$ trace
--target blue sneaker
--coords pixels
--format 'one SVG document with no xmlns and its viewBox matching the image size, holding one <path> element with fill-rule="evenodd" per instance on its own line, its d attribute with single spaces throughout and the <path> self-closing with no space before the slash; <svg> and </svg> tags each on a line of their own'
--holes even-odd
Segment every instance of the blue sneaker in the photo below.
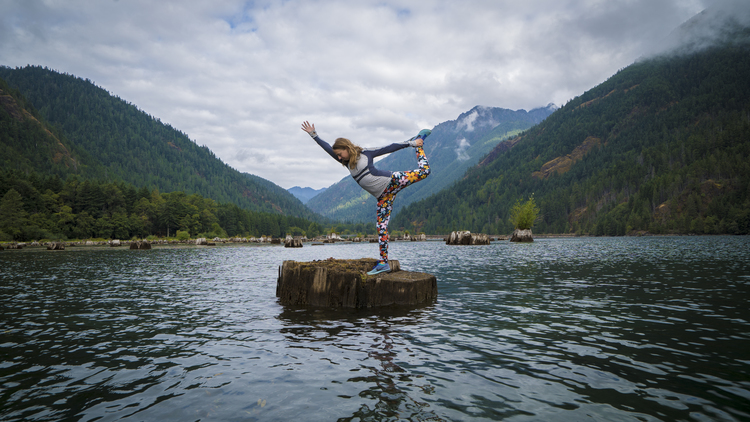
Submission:
<svg viewBox="0 0 750 422">
<path fill-rule="evenodd" d="M 421 139 L 423 140 L 431 134 L 431 131 L 428 129 L 424 129 L 420 131 L 416 137 L 417 139 Z"/>
<path fill-rule="evenodd" d="M 375 275 L 377 274 L 386 272 L 386 273 L 391 271 L 390 267 L 388 263 L 378 262 L 374 268 L 371 271 L 367 272 L 367 275 Z"/>
</svg>

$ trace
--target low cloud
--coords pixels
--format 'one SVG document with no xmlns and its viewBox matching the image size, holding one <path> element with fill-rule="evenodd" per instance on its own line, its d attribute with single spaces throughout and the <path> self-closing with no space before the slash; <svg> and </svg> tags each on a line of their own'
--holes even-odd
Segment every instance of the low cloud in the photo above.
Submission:
<svg viewBox="0 0 750 422">
<path fill-rule="evenodd" d="M 457 159 L 460 161 L 465 161 L 470 158 L 466 151 L 470 146 L 469 142 L 465 138 L 461 138 L 456 141 L 457 145 L 455 151 L 457 155 Z"/>
<path fill-rule="evenodd" d="M 474 129 L 473 125 L 476 120 L 478 116 L 478 112 L 475 110 L 470 113 L 470 114 L 466 116 L 457 123 L 457 129 L 463 129 L 468 132 L 472 132 Z"/>
<path fill-rule="evenodd" d="M 750 4 L 745 0 L 718 0 L 709 7 L 672 31 L 669 36 L 659 42 L 644 54 L 645 58 L 662 55 L 681 55 L 695 53 L 719 44 L 730 43 L 739 41 L 746 43 L 750 38 L 746 33 L 741 40 L 736 39 L 738 29 L 750 27 Z"/>
</svg>

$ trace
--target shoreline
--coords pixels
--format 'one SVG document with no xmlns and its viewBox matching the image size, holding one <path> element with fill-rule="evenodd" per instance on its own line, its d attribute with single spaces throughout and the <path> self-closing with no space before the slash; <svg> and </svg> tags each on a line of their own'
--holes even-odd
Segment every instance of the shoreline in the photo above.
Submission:
<svg viewBox="0 0 750 422">
<path fill-rule="evenodd" d="M 284 246 L 284 239 L 264 239 L 230 238 L 228 239 L 215 239 L 209 244 L 197 244 L 197 239 L 182 240 L 166 239 L 159 239 L 148 241 L 152 247 L 160 249 L 171 248 L 212 248 L 226 246 Z M 54 243 L 64 243 L 65 250 L 120 249 L 129 249 L 131 244 L 137 240 L 120 241 L 120 245 L 111 245 L 112 240 L 101 240 L 93 241 L 85 241 L 27 242 L 0 242 L 0 251 L 17 250 L 47 250 L 48 245 Z M 601 238 L 628 238 L 651 237 L 706 237 L 710 236 L 729 237 L 742 236 L 744 235 L 715 234 L 636 234 L 621 236 L 601 236 L 566 234 L 540 234 L 533 237 L 537 239 Z M 301 238 L 302 243 L 311 246 L 320 246 L 331 244 L 377 243 L 377 238 L 372 237 L 351 239 L 324 239 L 320 238 L 310 239 Z M 447 235 L 426 235 L 424 240 L 408 239 L 391 239 L 390 242 L 426 242 L 445 241 Z M 509 241 L 510 235 L 488 235 L 493 243 Z"/>
</svg>

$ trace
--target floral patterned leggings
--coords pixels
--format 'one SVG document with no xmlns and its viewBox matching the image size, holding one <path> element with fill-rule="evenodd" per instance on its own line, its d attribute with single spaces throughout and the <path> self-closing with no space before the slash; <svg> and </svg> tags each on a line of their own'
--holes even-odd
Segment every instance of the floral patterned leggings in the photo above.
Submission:
<svg viewBox="0 0 750 422">
<path fill-rule="evenodd" d="M 406 187 L 427 177 L 430 173 L 430 169 L 427 158 L 422 147 L 417 147 L 416 152 L 419 169 L 412 171 L 401 171 L 393 172 L 389 184 L 381 195 L 377 199 L 377 227 L 381 262 L 388 263 L 388 243 L 389 239 L 388 228 L 393 201 L 397 193 Z"/>
</svg>

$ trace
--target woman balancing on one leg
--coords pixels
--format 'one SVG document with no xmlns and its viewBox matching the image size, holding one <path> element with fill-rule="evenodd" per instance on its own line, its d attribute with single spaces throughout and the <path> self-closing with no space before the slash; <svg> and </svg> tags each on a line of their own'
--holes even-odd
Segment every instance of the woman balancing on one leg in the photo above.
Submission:
<svg viewBox="0 0 750 422">
<path fill-rule="evenodd" d="M 377 226 L 379 238 L 380 259 L 376 266 L 366 274 L 371 275 L 391 271 L 388 262 L 388 226 L 394 198 L 397 193 L 408 185 L 426 178 L 431 171 L 423 147 L 424 140 L 432 131 L 425 129 L 420 131 L 418 135 L 403 143 L 395 143 L 378 149 L 365 149 L 355 145 L 349 140 L 345 138 L 337 138 L 332 146 L 318 137 L 314 126 L 306 121 L 302 125 L 302 129 L 310 135 L 329 155 L 348 168 L 352 176 L 359 185 L 377 199 Z M 375 157 L 393 152 L 409 146 L 415 147 L 419 169 L 412 171 L 402 171 L 392 172 L 375 169 L 373 161 Z"/>
</svg>

